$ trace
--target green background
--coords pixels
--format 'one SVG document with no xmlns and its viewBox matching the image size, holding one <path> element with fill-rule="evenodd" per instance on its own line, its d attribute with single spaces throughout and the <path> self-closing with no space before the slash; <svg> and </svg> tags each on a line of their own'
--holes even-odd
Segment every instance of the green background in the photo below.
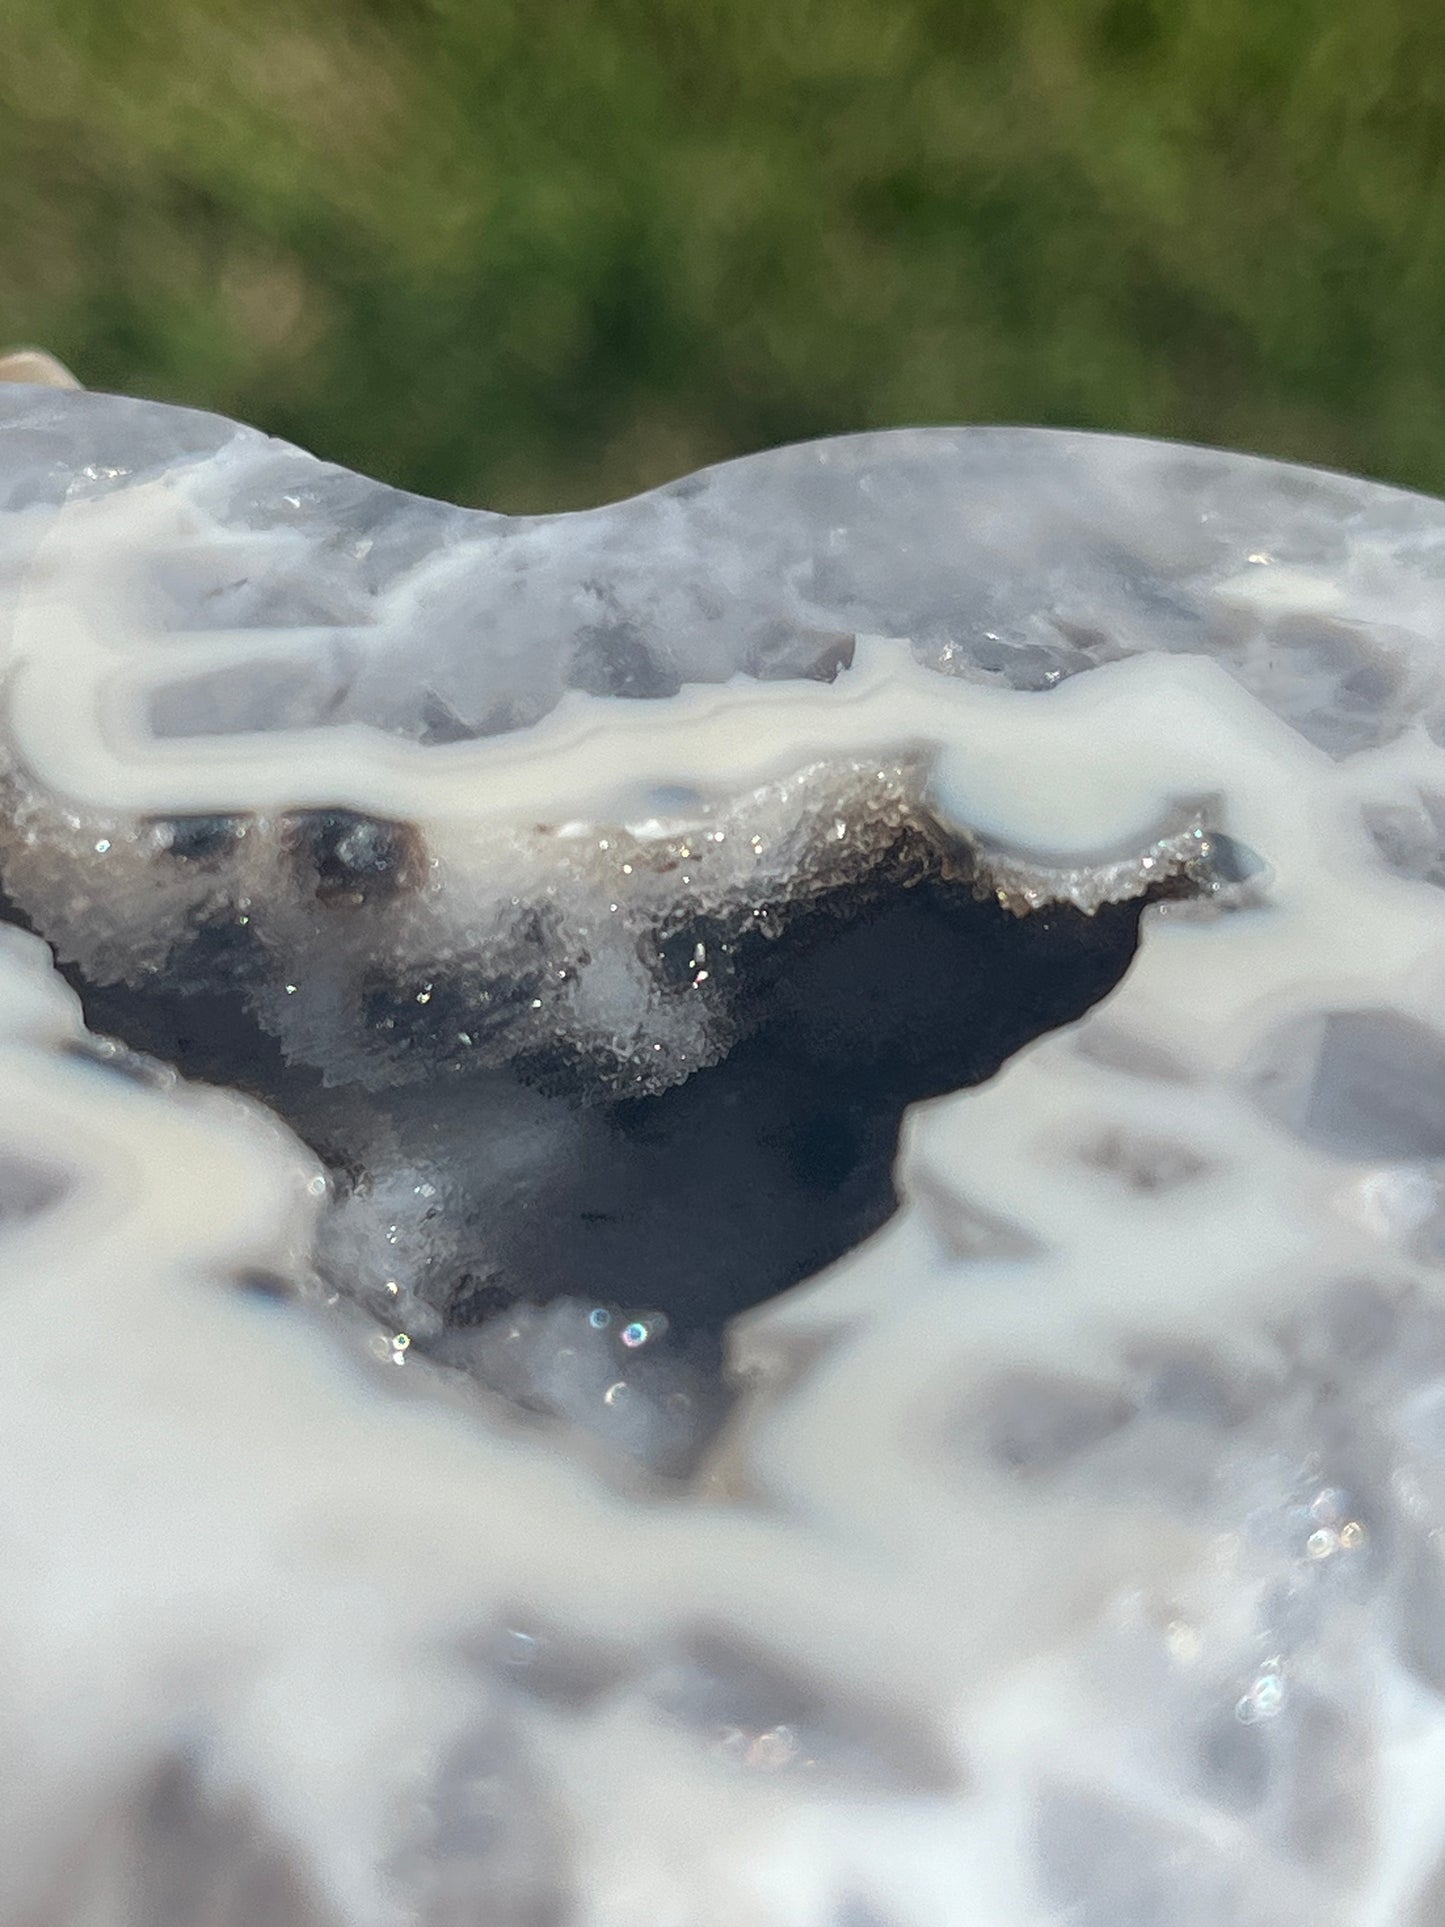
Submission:
<svg viewBox="0 0 1445 1927">
<path fill-rule="evenodd" d="M 1445 7 L 1437 0 L 469 0 L 7 0 L 0 29 L 0 340 L 50 346 L 90 385 L 191 402 L 246 418 L 337 460 L 419 490 L 510 509 L 572 506 L 631 491 L 722 457 L 798 437 L 918 421 L 1025 421 L 1160 433 L 1321 462 L 1445 492 Z"/>
</svg>

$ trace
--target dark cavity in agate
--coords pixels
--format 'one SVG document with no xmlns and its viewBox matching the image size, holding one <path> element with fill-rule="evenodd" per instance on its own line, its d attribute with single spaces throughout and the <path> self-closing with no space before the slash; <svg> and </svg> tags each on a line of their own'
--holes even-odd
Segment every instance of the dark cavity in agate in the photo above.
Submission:
<svg viewBox="0 0 1445 1927">
<path fill-rule="evenodd" d="M 453 1327 L 476 1323 L 512 1302 L 564 1297 L 665 1311 L 678 1338 L 709 1343 L 729 1318 L 823 1269 L 884 1223 L 897 1204 L 890 1176 L 902 1117 L 909 1104 L 983 1081 L 1029 1041 L 1081 1016 L 1119 982 L 1134 955 L 1144 897 L 1086 914 L 1064 905 L 1017 917 L 903 838 L 895 861 L 801 909 L 780 907 L 778 936 L 729 933 L 712 914 L 679 912 L 651 939 L 660 991 L 704 943 L 711 965 L 721 964 L 741 1039 L 723 1061 L 658 1094 L 617 1098 L 570 1048 L 531 1053 L 510 1067 L 394 1089 L 324 1088 L 318 1071 L 290 1063 L 249 1011 L 244 986 L 270 965 L 257 946 L 232 958 L 221 931 L 205 964 L 213 989 L 186 988 L 182 958 L 167 987 L 94 986 L 69 969 L 92 1030 L 173 1065 L 185 1075 L 257 1095 L 313 1145 L 343 1188 L 368 1183 L 365 1145 L 390 1137 L 402 1150 L 439 1119 L 445 1143 L 465 1148 L 451 1256 L 420 1288 Z M 321 896 L 364 904 L 423 860 L 408 833 L 333 811 L 297 819 L 290 845 Z M 506 1150 L 522 1089 L 540 1154 L 499 1199 L 489 1145 Z M 233 818 L 179 822 L 172 847 L 180 861 L 210 861 L 238 831 Z M 399 1044 L 426 1053 L 430 1039 L 422 1033 Z M 549 1118 L 562 1152 L 547 1156 Z"/>
</svg>

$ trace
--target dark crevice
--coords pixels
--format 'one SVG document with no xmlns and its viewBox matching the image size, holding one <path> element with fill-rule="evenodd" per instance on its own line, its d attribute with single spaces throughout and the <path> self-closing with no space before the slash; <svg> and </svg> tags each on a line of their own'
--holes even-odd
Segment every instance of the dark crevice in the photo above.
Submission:
<svg viewBox="0 0 1445 1927">
<path fill-rule="evenodd" d="M 1020 917 L 936 874 L 885 891 L 862 889 L 790 924 L 783 938 L 736 948 L 730 994 L 745 1034 L 724 1061 L 657 1095 L 597 1102 L 597 1094 L 493 1072 L 413 1090 L 325 1089 L 318 1071 L 290 1063 L 248 1010 L 243 986 L 189 992 L 89 985 L 68 969 L 92 1030 L 173 1065 L 187 1076 L 241 1090 L 266 1102 L 323 1156 L 343 1190 L 368 1183 L 368 1145 L 451 1157 L 455 1187 L 443 1258 L 421 1289 L 452 1326 L 474 1324 L 514 1301 L 565 1297 L 663 1310 L 679 1335 L 713 1340 L 727 1319 L 827 1266 L 884 1223 L 896 1205 L 891 1170 L 902 1114 L 911 1103 L 984 1081 L 1027 1042 L 1082 1015 L 1120 980 L 1136 949 L 1142 898 L 1087 915 L 1063 905 Z M 514 1131 L 518 1104 L 538 1153 L 498 1189 L 495 1152 Z M 691 955 L 695 932 L 683 923 L 658 938 L 660 957 Z"/>
<path fill-rule="evenodd" d="M 683 1327 L 710 1328 L 822 1269 L 880 1226 L 896 1207 L 891 1172 L 902 1115 L 913 1102 L 981 1082 L 1030 1039 L 1081 1015 L 1119 981 L 1136 948 L 1140 904 L 1114 905 L 1091 917 L 1064 907 L 1020 919 L 959 886 L 933 881 L 873 903 L 852 923 L 835 918 L 805 946 L 792 946 L 786 970 L 772 967 L 762 1020 L 723 1062 L 658 1095 L 607 1105 L 590 1156 L 555 1174 L 543 1211 L 521 1217 L 508 1243 L 514 1271 L 553 1292 L 656 1305 Z"/>
</svg>

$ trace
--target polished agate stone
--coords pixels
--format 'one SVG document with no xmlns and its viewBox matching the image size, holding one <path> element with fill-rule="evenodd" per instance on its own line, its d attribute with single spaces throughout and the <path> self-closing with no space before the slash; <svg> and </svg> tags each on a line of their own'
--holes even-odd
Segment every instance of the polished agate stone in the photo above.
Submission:
<svg viewBox="0 0 1445 1927">
<path fill-rule="evenodd" d="M 1356 480 L 1198 448 L 1023 429 L 875 433 L 755 455 L 588 513 L 510 519 L 402 495 L 215 416 L 18 382 L 0 387 L 0 1255 L 2 1259 L 0 1917 L 73 1927 L 1431 1927 L 1445 1893 L 1445 504 Z"/>
</svg>

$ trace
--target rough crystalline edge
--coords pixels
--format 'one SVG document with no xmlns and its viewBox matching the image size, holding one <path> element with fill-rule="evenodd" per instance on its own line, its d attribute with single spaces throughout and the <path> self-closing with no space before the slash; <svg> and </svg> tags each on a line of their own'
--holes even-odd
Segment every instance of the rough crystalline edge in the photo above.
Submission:
<svg viewBox="0 0 1445 1927">
<path fill-rule="evenodd" d="M 317 1906 L 341 1919 L 447 1918 L 459 1894 L 498 1922 L 543 1919 L 563 1890 L 581 1921 L 1427 1921 L 1444 1843 L 1440 1409 L 1445 1384 L 1435 1173 L 1444 1158 L 1445 912 L 1430 867 L 1394 833 L 1442 793 L 1437 645 L 1445 509 L 1342 478 L 1086 437 L 967 432 L 864 438 L 741 463 L 594 516 L 507 526 L 391 496 L 252 435 L 174 411 L 73 396 L 5 404 L 3 529 L 12 775 L 26 908 L 71 948 L 142 945 L 137 820 L 319 808 L 417 825 L 463 902 L 490 860 L 496 825 L 637 823 L 649 791 L 743 794 L 838 760 L 906 751 L 926 762 L 927 807 L 1029 888 L 1203 832 L 1249 854 L 1250 888 L 1148 913 L 1145 941 L 1121 991 L 1070 1033 L 1041 1040 L 991 1085 L 917 1112 L 904 1133 L 902 1210 L 884 1233 L 815 1283 L 751 1316 L 735 1336 L 754 1387 L 725 1484 L 662 1508 L 622 1501 L 556 1453 L 427 1406 L 385 1399 L 285 1310 L 235 1285 L 304 1265 L 321 1174 L 286 1132 L 240 1099 L 134 1081 L 70 1050 L 77 1011 L 32 939 L 6 941 L 3 1058 L 8 1251 L 0 1434 L 8 1684 L 0 1711 L 8 1906 L 75 1918 L 107 1877 L 74 1849 L 184 1770 L 243 1801 L 306 1868 Z M 425 745 L 389 655 L 471 609 L 478 653 L 555 637 L 555 695 L 578 595 L 634 628 L 653 606 L 713 673 L 758 668 L 767 646 L 796 676 L 800 635 L 864 639 L 830 681 L 553 700 L 535 688 L 491 689 L 524 733 Z M 319 649 L 318 614 L 357 651 L 328 727 L 293 715 L 265 735 L 147 736 L 137 699 L 180 661 Z M 756 613 L 720 672 L 716 616 L 675 601 L 687 582 Z M 586 674 L 656 672 L 651 643 L 588 642 Z M 242 550 L 242 640 L 197 621 Z M 483 691 L 429 688 L 472 729 Z"/>
</svg>

